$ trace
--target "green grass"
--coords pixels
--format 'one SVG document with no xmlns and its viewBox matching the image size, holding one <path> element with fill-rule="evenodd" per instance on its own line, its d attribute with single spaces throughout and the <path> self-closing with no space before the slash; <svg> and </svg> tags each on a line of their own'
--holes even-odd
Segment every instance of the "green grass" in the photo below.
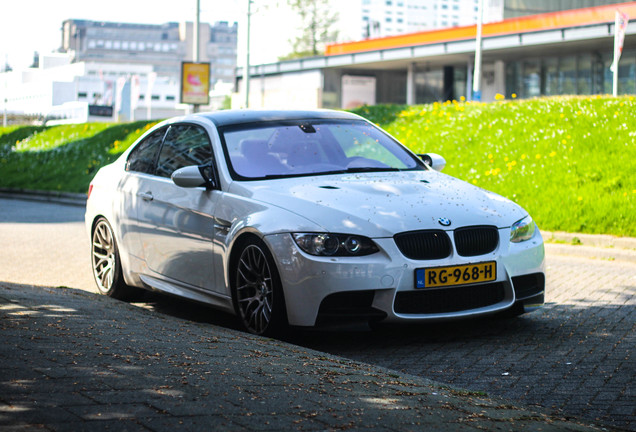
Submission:
<svg viewBox="0 0 636 432">
<path fill-rule="evenodd" d="M 113 161 L 122 152 L 139 136 L 153 124 L 146 121 L 133 122 L 135 123 L 119 124 L 96 123 L 47 127 L 0 128 L 0 187 L 22 189 L 71 192 L 86 192 L 90 181 L 98 168 Z"/>
<path fill-rule="evenodd" d="M 431 152 L 441 154 L 448 161 L 444 172 L 505 196 L 522 205 L 544 230 L 636 236 L 636 99 L 632 97 L 561 97 L 515 101 L 502 101 L 488 104 L 453 102 L 420 106 L 363 107 L 355 111 L 380 125 L 417 153 Z"/>
<path fill-rule="evenodd" d="M 432 152 L 441 154 L 448 161 L 444 172 L 510 198 L 525 207 L 543 230 L 617 235 L 636 237 L 636 115 L 636 97 L 566 97 L 484 103 L 449 102 L 417 106 L 385 106 L 363 107 L 354 111 L 381 126 L 417 153 Z M 0 128 L 0 187 L 75 192 L 85 192 L 92 177 L 98 168 L 112 161 L 153 123 L 137 122 L 126 124 L 90 124 L 44 127 Z"/>
</svg>

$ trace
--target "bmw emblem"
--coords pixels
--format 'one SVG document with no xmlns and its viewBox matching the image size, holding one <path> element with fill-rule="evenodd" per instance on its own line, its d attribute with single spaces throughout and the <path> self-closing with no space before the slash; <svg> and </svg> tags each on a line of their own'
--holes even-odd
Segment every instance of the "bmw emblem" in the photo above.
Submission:
<svg viewBox="0 0 636 432">
<path fill-rule="evenodd" d="M 451 223 L 450 219 L 441 217 L 443 218 L 441 218 L 438 219 L 438 223 L 443 226 L 450 226 L 451 224 Z"/>
</svg>

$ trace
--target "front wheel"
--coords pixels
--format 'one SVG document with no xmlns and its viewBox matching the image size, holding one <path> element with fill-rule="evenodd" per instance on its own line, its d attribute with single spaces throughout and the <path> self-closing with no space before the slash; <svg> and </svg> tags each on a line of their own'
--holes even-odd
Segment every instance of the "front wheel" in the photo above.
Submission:
<svg viewBox="0 0 636 432">
<path fill-rule="evenodd" d="M 93 273 L 98 289 L 100 293 L 118 299 L 127 299 L 132 293 L 133 289 L 125 284 L 121 264 L 118 248 L 112 228 L 105 218 L 100 218 L 96 223 L 93 231 L 91 245 L 91 254 Z"/>
<path fill-rule="evenodd" d="M 281 329 L 287 323 L 285 305 L 281 282 L 273 259 L 265 244 L 260 239 L 251 238 L 242 245 L 233 267 L 233 289 L 235 308 L 243 326 L 248 332 L 259 335 L 272 335 Z"/>
</svg>

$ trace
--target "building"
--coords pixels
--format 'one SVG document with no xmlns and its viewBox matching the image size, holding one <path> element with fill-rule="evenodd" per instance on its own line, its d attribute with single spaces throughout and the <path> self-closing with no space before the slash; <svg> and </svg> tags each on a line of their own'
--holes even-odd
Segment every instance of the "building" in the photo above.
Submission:
<svg viewBox="0 0 636 432">
<path fill-rule="evenodd" d="M 81 20 L 67 20 L 63 22 L 60 53 L 38 56 L 37 66 L 25 70 L 0 72 L 0 96 L 4 112 L 39 118 L 52 123 L 96 121 L 110 121 L 165 118 L 187 113 L 192 107 L 180 103 L 180 79 L 182 62 L 194 60 L 194 25 L 190 23 L 169 23 L 158 25 L 100 22 Z M 200 23 L 199 62 L 210 62 L 210 105 L 205 109 L 217 109 L 223 105 L 233 86 L 236 66 L 237 36 L 237 23 L 218 22 L 212 25 Z"/>
<path fill-rule="evenodd" d="M 624 0 L 504 0 L 503 16 L 505 19 L 531 15 L 541 14 L 568 10 L 610 5 L 615 4 L 624 3 Z"/>
<path fill-rule="evenodd" d="M 186 107 L 178 107 L 179 89 L 179 81 L 169 77 L 155 75 L 152 65 L 87 62 L 71 63 L 71 57 L 66 54 L 52 54 L 40 57 L 39 67 L 18 71 L 12 71 L 0 74 L 0 96 L 5 102 L 6 112 L 25 115 L 53 124 L 62 123 L 79 123 L 89 121 L 110 121 L 161 118 L 185 114 Z"/>
<path fill-rule="evenodd" d="M 440 28 L 472 24 L 476 22 L 477 18 L 479 0 L 362 0 L 361 9 L 362 31 L 362 38 L 381 37 L 415 32 Z M 503 9 L 499 0 L 499 12 L 494 19 L 502 20 L 503 15 Z"/>
<path fill-rule="evenodd" d="M 415 104 L 466 98 L 470 100 L 476 31 L 472 25 L 329 45 L 325 56 L 252 66 L 250 70 L 251 82 L 249 107 L 348 108 L 357 105 L 382 103 Z M 612 91 L 612 74 L 609 68 L 612 63 L 616 5 L 609 5 L 514 18 L 483 25 L 482 101 L 494 100 L 497 94 L 522 98 L 567 94 L 606 94 Z M 636 1 L 620 4 L 620 9 L 630 17 L 618 73 L 619 81 L 618 89 L 621 94 L 636 94 Z M 233 106 L 238 108 L 245 99 L 243 81 L 244 69 L 239 69 L 236 90 L 243 95 L 233 99 Z"/>
<path fill-rule="evenodd" d="M 119 64 L 137 64 L 152 65 L 155 73 L 159 76 L 170 77 L 179 80 L 182 61 L 192 61 L 194 57 L 194 23 L 177 23 L 173 22 L 157 25 L 92 21 L 71 19 L 63 22 L 62 29 L 62 38 L 60 52 L 69 53 L 72 57 L 72 62 L 93 62 Z M 199 61 L 211 63 L 211 86 L 220 82 L 232 82 L 234 70 L 236 66 L 237 36 L 237 23 L 230 25 L 226 22 L 218 22 L 211 25 L 207 23 L 199 23 Z"/>
</svg>

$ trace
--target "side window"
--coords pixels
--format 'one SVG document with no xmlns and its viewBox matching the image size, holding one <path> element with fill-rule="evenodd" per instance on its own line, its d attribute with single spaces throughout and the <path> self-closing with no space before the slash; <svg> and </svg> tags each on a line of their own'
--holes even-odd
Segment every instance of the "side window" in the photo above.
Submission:
<svg viewBox="0 0 636 432">
<path fill-rule="evenodd" d="M 150 174 L 154 174 L 154 166 L 161 144 L 163 138 L 166 132 L 165 128 L 156 131 L 147 137 L 132 150 L 128 158 L 126 169 L 128 171 L 135 171 Z"/>
<path fill-rule="evenodd" d="M 178 169 L 187 166 L 208 164 L 212 162 L 212 156 L 211 145 L 207 135 L 204 129 L 195 125 L 179 124 L 171 126 L 166 135 L 160 154 L 156 172 L 156 175 L 164 177 L 170 177 L 173 172 Z"/>
</svg>

